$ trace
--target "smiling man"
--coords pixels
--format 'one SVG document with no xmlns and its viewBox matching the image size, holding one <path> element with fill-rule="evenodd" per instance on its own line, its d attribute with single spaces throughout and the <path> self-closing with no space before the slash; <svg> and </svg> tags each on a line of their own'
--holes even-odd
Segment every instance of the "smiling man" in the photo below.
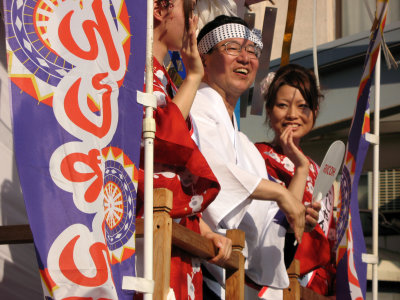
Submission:
<svg viewBox="0 0 400 300">
<path fill-rule="evenodd" d="M 193 137 L 221 185 L 221 190 L 217 197 L 203 213 L 203 218 L 210 226 L 212 230 L 222 232 L 226 229 L 242 229 L 246 235 L 246 247 L 244 253 L 246 257 L 246 274 L 249 279 L 260 286 L 268 285 L 270 289 L 276 291 L 272 299 L 282 299 L 282 289 L 287 287 L 289 283 L 284 261 L 283 251 L 287 226 L 291 227 L 298 242 L 300 243 L 305 224 L 305 208 L 298 199 L 282 186 L 269 180 L 264 161 L 252 142 L 242 133 L 238 131 L 235 117 L 233 112 L 240 95 L 251 86 L 254 81 L 259 65 L 258 59 L 263 46 L 259 37 L 251 31 L 243 20 L 236 17 L 220 16 L 203 27 L 198 36 L 198 47 L 203 63 L 205 74 L 194 101 L 191 111 L 194 122 L 194 132 Z M 318 212 L 308 208 L 308 213 L 315 215 L 309 225 L 316 226 Z M 217 289 L 212 289 L 210 283 L 209 287 L 217 294 L 215 298 L 224 298 Z M 214 277 L 218 272 L 210 270 Z M 215 299 L 206 293 L 207 299 Z"/>
</svg>

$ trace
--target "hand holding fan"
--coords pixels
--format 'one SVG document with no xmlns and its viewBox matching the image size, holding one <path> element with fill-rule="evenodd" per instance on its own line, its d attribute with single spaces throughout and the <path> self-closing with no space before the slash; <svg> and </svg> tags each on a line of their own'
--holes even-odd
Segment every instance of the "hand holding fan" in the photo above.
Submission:
<svg viewBox="0 0 400 300">
<path fill-rule="evenodd" d="M 327 152 L 320 167 L 318 175 L 315 182 L 313 196 L 313 202 L 317 202 L 321 200 L 329 191 L 338 173 L 342 163 L 345 152 L 345 146 L 343 142 L 338 140 L 332 143 Z"/>
</svg>

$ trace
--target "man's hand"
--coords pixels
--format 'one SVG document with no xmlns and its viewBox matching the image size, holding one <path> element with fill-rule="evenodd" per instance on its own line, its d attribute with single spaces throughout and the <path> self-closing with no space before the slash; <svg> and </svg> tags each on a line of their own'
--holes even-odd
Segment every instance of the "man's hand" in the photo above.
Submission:
<svg viewBox="0 0 400 300">
<path fill-rule="evenodd" d="M 301 239 L 305 228 L 305 208 L 303 204 L 294 197 L 292 193 L 288 190 L 284 188 L 284 195 L 277 203 L 279 207 L 283 212 L 287 218 L 288 222 L 294 233 L 296 239 L 299 244 L 301 243 Z"/>
<path fill-rule="evenodd" d="M 319 212 L 321 208 L 321 206 L 320 202 L 315 202 L 306 208 L 306 222 L 305 231 L 307 232 L 311 232 L 315 227 L 318 223 L 319 216 Z"/>
<path fill-rule="evenodd" d="M 218 254 L 213 258 L 208 261 L 210 262 L 219 265 L 223 264 L 229 259 L 232 252 L 232 241 L 228 238 L 222 235 L 216 233 L 212 231 L 210 227 L 204 222 L 202 218 L 200 218 L 199 226 L 200 228 L 200 232 L 201 236 L 205 237 L 213 242 L 214 246 L 218 248 Z"/>
<path fill-rule="evenodd" d="M 229 259 L 232 252 L 232 241 L 228 238 L 222 235 L 213 232 L 209 232 L 204 235 L 204 236 L 212 241 L 214 245 L 218 248 L 218 255 L 213 258 L 208 261 L 210 262 L 219 265 L 223 264 Z"/>
<path fill-rule="evenodd" d="M 301 242 L 301 238 L 303 234 L 305 225 L 305 207 L 300 200 L 295 197 L 292 192 L 287 189 L 279 184 L 265 179 L 262 179 L 259 184 L 250 196 L 254 199 L 260 200 L 275 201 L 281 210 L 285 215 L 288 221 L 290 226 L 293 230 L 296 239 L 299 244 Z"/>
</svg>

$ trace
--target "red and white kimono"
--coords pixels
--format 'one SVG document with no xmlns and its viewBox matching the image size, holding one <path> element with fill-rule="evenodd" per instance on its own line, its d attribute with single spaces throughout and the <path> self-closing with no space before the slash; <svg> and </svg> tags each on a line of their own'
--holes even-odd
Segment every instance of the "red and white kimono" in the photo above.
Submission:
<svg viewBox="0 0 400 300">
<path fill-rule="evenodd" d="M 333 209 L 333 194 L 331 189 L 330 194 L 322 200 L 319 223 L 313 231 L 308 233 L 303 234 L 302 241 L 297 250 L 295 256 L 300 262 L 300 272 L 304 279 L 302 283 L 306 286 L 323 295 L 327 295 L 335 276 L 335 269 L 333 261 L 335 256 L 331 253 L 334 242 L 334 237 L 335 223 L 332 217 Z M 264 158 L 268 174 L 272 179 L 286 187 L 289 185 L 295 171 L 294 165 L 287 156 L 284 155 L 281 148 L 265 143 L 257 143 L 256 147 Z M 311 204 L 315 181 L 318 174 L 319 168 L 315 162 L 308 158 L 310 162 L 309 174 L 307 178 L 303 199 L 303 204 L 307 205 Z"/>
<path fill-rule="evenodd" d="M 187 122 L 183 117 L 179 109 L 172 101 L 177 89 L 163 66 L 154 58 L 153 72 L 154 76 L 153 87 L 157 100 L 157 108 L 153 114 L 156 121 L 156 136 L 154 142 L 154 188 L 169 188 L 173 193 L 173 207 L 169 215 L 176 221 L 199 234 L 199 222 L 200 214 L 218 194 L 219 186 L 218 182 L 198 148 L 191 138 L 191 122 L 189 117 Z M 170 285 L 174 292 L 176 299 L 202 299 L 202 275 L 199 261 L 190 257 L 186 252 L 173 248 L 171 263 L 171 278 Z M 138 216 L 143 215 L 144 171 L 141 164 L 139 172 L 139 182 L 137 208 Z M 143 161 L 144 152 L 142 147 L 141 157 Z"/>
</svg>

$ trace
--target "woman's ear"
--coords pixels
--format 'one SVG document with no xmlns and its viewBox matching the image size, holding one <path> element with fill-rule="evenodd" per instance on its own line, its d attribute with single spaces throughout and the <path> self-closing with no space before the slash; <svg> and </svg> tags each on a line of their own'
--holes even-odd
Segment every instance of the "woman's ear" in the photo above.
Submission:
<svg viewBox="0 0 400 300">
<path fill-rule="evenodd" d="M 266 107 L 265 106 L 266 116 L 268 117 L 268 119 L 271 113 L 271 109 Z"/>
<path fill-rule="evenodd" d="M 153 15 L 154 19 L 160 21 L 162 20 L 164 14 L 163 9 L 164 9 L 161 4 L 158 0 L 154 0 L 154 4 Z"/>
<path fill-rule="evenodd" d="M 317 108 L 317 109 L 313 111 L 313 127 L 315 125 L 317 116 L 318 116 L 319 108 Z"/>
</svg>

